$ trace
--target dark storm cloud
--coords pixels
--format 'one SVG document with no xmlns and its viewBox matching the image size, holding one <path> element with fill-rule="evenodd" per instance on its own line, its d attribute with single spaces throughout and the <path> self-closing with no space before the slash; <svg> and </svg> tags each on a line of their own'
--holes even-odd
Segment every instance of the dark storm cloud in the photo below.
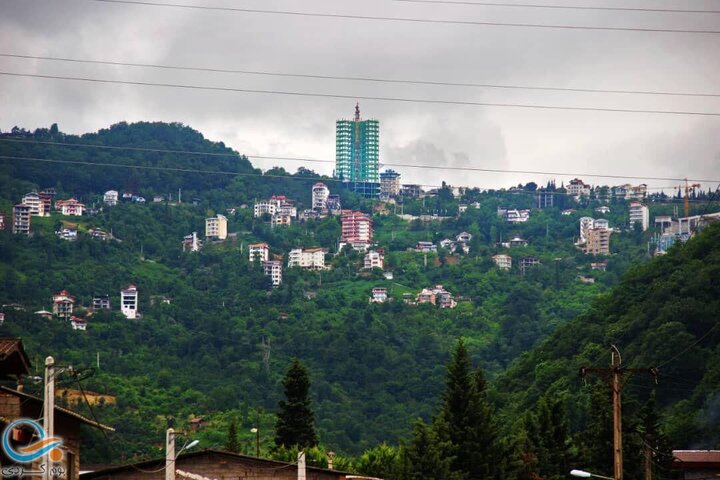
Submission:
<svg viewBox="0 0 720 480">
<path fill-rule="evenodd" d="M 0 1 L 0 43 L 4 52 L 137 62 L 339 75 L 576 87 L 716 92 L 720 65 L 720 36 L 581 31 L 418 24 L 260 15 L 107 4 L 85 0 Z M 386 163 L 428 162 L 451 166 L 644 174 L 651 176 L 720 176 L 718 118 L 529 110 L 361 101 L 363 116 L 381 120 L 381 160 Z M 183 122 L 248 154 L 334 159 L 334 119 L 352 116 L 354 101 L 106 85 L 0 77 L 0 128 L 6 130 L 16 125 L 32 128 L 58 122 L 64 130 L 76 133 L 100 129 L 118 121 L 160 120 Z M 89 66 L 0 58 L 1 70 L 246 88 L 322 92 L 352 95 L 648 109 L 720 111 L 720 99 L 509 91 L 488 89 L 415 86 L 183 72 L 164 72 L 134 68 Z M 708 29 L 720 29 L 720 15 L 634 14 L 416 5 L 378 0 L 366 2 L 288 1 L 243 1 L 243 7 L 433 18 L 457 18 L 490 21 Z M 448 174 L 441 176 L 455 184 L 498 186 L 546 178 L 505 174 Z M 406 181 L 433 184 L 441 180 L 437 171 L 401 170 Z M 317 171 L 331 173 L 332 165 L 310 164 Z M 229 0 L 196 3 L 237 7 Z M 648 5 L 673 6 L 672 2 L 644 2 Z M 255 162 L 264 169 L 279 162 Z M 299 164 L 283 163 L 293 171 Z"/>
</svg>

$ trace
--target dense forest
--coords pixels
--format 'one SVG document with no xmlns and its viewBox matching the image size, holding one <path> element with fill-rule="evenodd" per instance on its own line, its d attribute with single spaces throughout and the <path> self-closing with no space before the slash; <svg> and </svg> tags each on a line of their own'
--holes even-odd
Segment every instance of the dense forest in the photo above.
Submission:
<svg viewBox="0 0 720 480">
<path fill-rule="evenodd" d="M 669 442 L 682 447 L 719 445 L 712 425 L 719 397 L 710 395 L 720 384 L 720 331 L 713 331 L 719 309 L 720 229 L 713 228 L 663 257 L 649 261 L 648 246 L 652 233 L 627 227 L 627 204 L 614 201 L 605 216 L 615 228 L 606 272 L 590 269 L 591 258 L 574 247 L 580 216 L 596 216 L 597 199 L 573 204 L 574 214 L 562 216 L 560 207 L 532 211 L 529 222 L 511 225 L 497 215 L 497 208 L 532 208 L 532 189 L 464 190 L 458 198 L 449 185 L 422 201 L 406 201 L 404 213 L 440 215 L 431 221 L 407 220 L 385 211 L 372 216 L 376 242 L 386 250 L 386 268 L 393 276 L 361 270 L 362 255 L 336 248 L 341 227 L 336 216 L 273 228 L 263 218 L 253 218 L 252 202 L 277 194 L 296 200 L 300 208 L 309 208 L 311 185 L 320 179 L 341 196 L 343 207 L 372 212 L 376 204 L 341 189 L 338 184 L 303 167 L 293 174 L 279 167 L 265 173 L 253 168 L 248 159 L 180 124 L 124 123 L 82 136 L 64 135 L 56 126 L 31 132 L 20 129 L 0 136 L 0 155 L 16 158 L 0 160 L 0 211 L 8 218 L 13 205 L 27 192 L 53 186 L 61 199 L 74 196 L 97 211 L 82 217 L 33 218 L 33 236 L 23 237 L 0 231 L 0 304 L 21 306 L 7 309 L 0 335 L 22 337 L 38 374 L 44 355 L 96 371 L 83 381 L 84 389 L 117 395 L 117 405 L 98 405 L 92 414 L 117 428 L 110 442 L 90 430 L 82 458 L 88 463 L 158 457 L 167 424 L 185 425 L 191 417 L 204 416 L 208 425 L 197 434 L 204 447 L 225 446 L 229 426 L 235 423 L 241 451 L 254 452 L 254 425 L 261 429 L 263 454 L 269 454 L 283 374 L 295 357 L 308 367 L 320 445 L 359 460 L 354 468 L 370 473 L 389 468 L 399 479 L 413 473 L 399 466 L 444 430 L 438 426 L 449 361 L 458 359 L 458 339 L 474 367 L 480 367 L 487 381 L 471 380 L 496 423 L 498 440 L 510 459 L 519 458 L 525 444 L 544 449 L 530 427 L 555 414 L 567 422 L 568 459 L 585 459 L 593 454 L 572 436 L 596 422 L 589 414 L 595 388 L 584 388 L 577 375 L 578 367 L 608 364 L 610 342 L 619 346 L 629 365 L 660 366 L 659 385 L 638 376 L 628 384 L 628 406 L 638 412 L 655 398 Z M 65 288 L 86 308 L 94 295 L 109 294 L 117 306 L 120 290 L 131 282 L 139 286 L 141 320 L 127 320 L 117 309 L 93 314 L 86 332 L 72 330 L 66 321 L 43 319 L 32 312 L 50 308 L 52 295 Z M 268 241 L 272 254 L 282 255 L 295 247 L 327 247 L 332 268 L 318 273 L 287 268 L 280 288 L 270 289 L 260 267 L 247 259 L 248 243 Z M 182 252 L 182 237 L 204 230 L 204 219 L 217 213 L 228 214 L 231 239 L 207 243 L 199 253 Z M 440 283 L 459 300 L 455 309 L 404 304 L 402 296 Z M 472 234 L 468 255 L 454 255 L 444 250 L 426 255 L 412 251 L 417 241 L 453 238 L 463 230 Z M 490 257 L 499 252 L 538 257 L 541 263 L 522 274 L 516 266 L 509 272 L 497 270 Z M 109 188 L 143 195 L 149 202 L 102 206 L 102 193 Z M 387 287 L 392 301 L 376 305 L 367 303 L 372 287 Z M 80 239 L 71 243 L 54 235 L 63 226 L 77 227 Z M 506 466 L 505 475 L 525 476 L 531 470 L 520 461 Z M 93 227 L 112 232 L 114 240 L 100 241 L 85 234 Z M 509 250 L 498 244 L 516 235 L 530 244 Z M 674 204 L 659 201 L 651 206 L 653 214 L 669 214 Z M 447 465 L 449 475 L 457 468 L 461 476 L 467 466 Z M 459 203 L 479 203 L 459 214 Z"/>
</svg>

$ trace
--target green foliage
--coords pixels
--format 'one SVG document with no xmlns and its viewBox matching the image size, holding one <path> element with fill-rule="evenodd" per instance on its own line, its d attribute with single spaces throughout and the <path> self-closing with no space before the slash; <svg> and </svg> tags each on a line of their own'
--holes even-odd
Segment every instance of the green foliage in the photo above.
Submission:
<svg viewBox="0 0 720 480">
<path fill-rule="evenodd" d="M 309 395 L 310 381 L 307 369 L 295 358 L 287 371 L 283 382 L 285 398 L 279 402 L 278 407 L 277 420 L 275 432 L 275 443 L 277 447 L 313 447 L 319 444 L 314 424 L 315 420 Z"/>
<path fill-rule="evenodd" d="M 240 447 L 238 437 L 237 426 L 237 422 L 235 418 L 233 418 L 229 426 L 227 434 L 227 439 L 225 445 L 225 450 L 235 453 L 240 453 Z"/>
</svg>

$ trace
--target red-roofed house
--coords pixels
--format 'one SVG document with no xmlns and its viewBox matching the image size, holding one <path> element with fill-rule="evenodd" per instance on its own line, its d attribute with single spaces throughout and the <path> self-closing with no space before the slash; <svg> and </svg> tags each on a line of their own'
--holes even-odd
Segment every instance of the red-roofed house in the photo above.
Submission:
<svg viewBox="0 0 720 480">
<path fill-rule="evenodd" d="M 720 450 L 673 450 L 673 467 L 681 471 L 683 480 L 704 480 L 716 478 L 720 478 Z"/>
</svg>

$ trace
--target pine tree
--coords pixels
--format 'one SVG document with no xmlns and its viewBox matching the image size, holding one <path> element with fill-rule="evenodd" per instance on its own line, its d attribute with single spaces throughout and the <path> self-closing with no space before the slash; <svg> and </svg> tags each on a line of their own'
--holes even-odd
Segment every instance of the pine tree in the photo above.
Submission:
<svg viewBox="0 0 720 480">
<path fill-rule="evenodd" d="M 298 446 L 302 448 L 316 446 L 318 441 L 314 426 L 314 413 L 311 407 L 311 401 L 309 395 L 310 382 L 307 369 L 296 359 L 294 359 L 283 380 L 285 399 L 278 403 L 279 409 L 277 415 L 275 439 L 275 443 L 278 448 Z"/>
<path fill-rule="evenodd" d="M 473 375 L 468 352 L 463 342 L 460 338 L 447 371 L 446 383 L 441 410 L 434 427 L 436 435 L 449 444 L 449 455 L 455 458 L 452 464 L 453 470 L 470 480 L 492 478 L 496 474 L 498 445 L 496 428 L 492 418 L 492 408 L 486 396 L 486 385 L 482 371 L 478 369 Z"/>
<path fill-rule="evenodd" d="M 598 474 L 608 476 L 612 475 L 614 462 L 613 451 L 613 427 L 612 404 L 612 392 L 607 383 L 600 381 L 592 387 L 590 406 L 590 417 L 586 430 L 580 434 L 579 441 L 581 448 L 580 456 L 583 468 Z"/>
<path fill-rule="evenodd" d="M 440 439 L 432 427 L 419 420 L 415 424 L 413 430 L 413 439 L 407 451 L 407 457 L 409 465 L 406 480 L 457 480 L 461 477 L 452 471 L 451 464 L 454 458 L 447 456 L 449 446 Z"/>
<path fill-rule="evenodd" d="M 531 471 L 539 478 L 555 480 L 566 478 L 570 457 L 570 443 L 566 418 L 562 403 L 559 399 L 551 400 L 543 396 L 538 402 L 535 412 L 526 416 L 525 421 L 525 426 L 527 434 L 529 458 L 534 460 Z"/>
<path fill-rule="evenodd" d="M 235 453 L 239 453 L 240 449 L 240 446 L 238 438 L 237 426 L 237 422 L 235 418 L 232 418 L 230 425 L 229 425 L 227 437 L 225 445 L 225 450 Z"/>
</svg>

